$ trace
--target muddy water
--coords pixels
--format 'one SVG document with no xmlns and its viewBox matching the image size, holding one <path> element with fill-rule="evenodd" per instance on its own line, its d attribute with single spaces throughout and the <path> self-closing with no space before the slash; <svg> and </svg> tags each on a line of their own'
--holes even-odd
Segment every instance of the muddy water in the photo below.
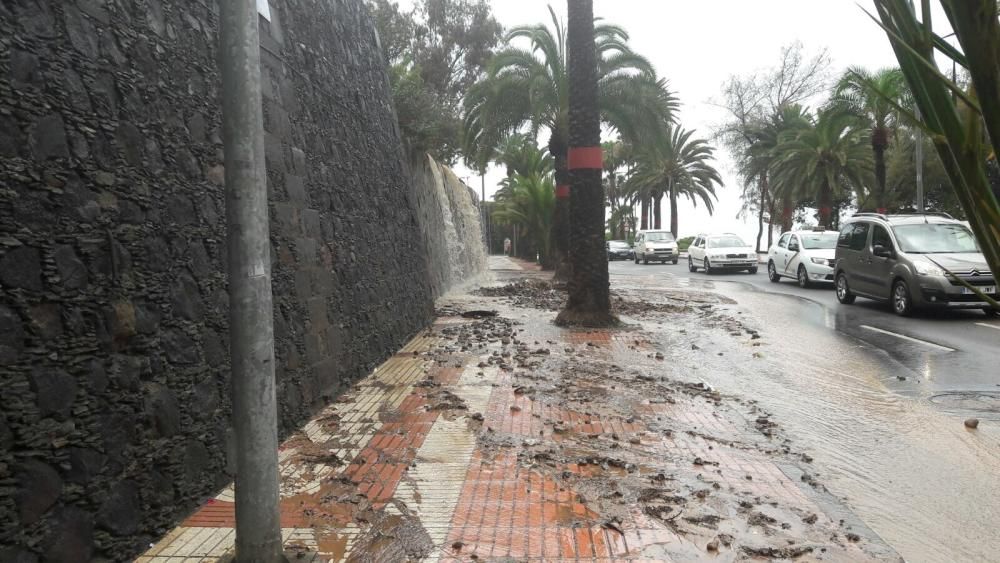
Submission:
<svg viewBox="0 0 1000 563">
<path fill-rule="evenodd" d="M 896 376 L 918 379 L 925 377 L 887 359 L 884 355 L 830 329 L 827 310 L 816 304 L 744 290 L 740 286 L 727 284 L 719 289 L 740 302 L 741 318 L 762 331 L 761 347 L 721 334 L 696 336 L 702 349 L 723 352 L 724 356 L 695 354 L 686 346 L 666 352 L 678 362 L 688 366 L 690 375 L 721 390 L 757 400 L 774 414 L 798 448 L 812 455 L 819 480 L 840 497 L 875 531 L 909 561 L 1000 561 L 1000 434 L 998 421 L 986 421 L 974 432 L 963 427 L 963 417 L 946 412 L 918 393 L 904 392 Z"/>
</svg>

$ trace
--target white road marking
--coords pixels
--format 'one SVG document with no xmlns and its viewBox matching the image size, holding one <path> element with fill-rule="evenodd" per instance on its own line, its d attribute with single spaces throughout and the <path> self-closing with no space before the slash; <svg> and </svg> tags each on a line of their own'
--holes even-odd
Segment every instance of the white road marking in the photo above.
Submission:
<svg viewBox="0 0 1000 563">
<path fill-rule="evenodd" d="M 1000 330 L 1000 325 L 996 325 L 980 322 L 978 322 L 974 324 L 981 326 L 994 329 L 996 330 Z"/>
<path fill-rule="evenodd" d="M 860 325 L 861 328 L 872 331 L 892 336 L 940 350 L 947 352 L 955 352 L 956 350 L 952 348 L 908 336 L 901 334 L 878 328 L 867 325 Z"/>
</svg>

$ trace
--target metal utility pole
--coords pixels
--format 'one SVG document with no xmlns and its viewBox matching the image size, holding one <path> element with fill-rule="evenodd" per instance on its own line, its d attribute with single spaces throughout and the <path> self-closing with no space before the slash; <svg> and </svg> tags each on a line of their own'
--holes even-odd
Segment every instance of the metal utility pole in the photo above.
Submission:
<svg viewBox="0 0 1000 563">
<path fill-rule="evenodd" d="M 269 254 L 270 249 L 263 135 L 258 19 L 255 0 L 227 0 L 220 3 L 220 62 L 222 80 L 223 127 L 228 251 L 229 315 L 233 416 L 236 444 L 235 512 L 236 518 L 236 562 L 241 563 L 276 563 L 285 561 L 282 546 L 279 510 L 277 421 L 274 370 L 273 315 Z"/>
</svg>

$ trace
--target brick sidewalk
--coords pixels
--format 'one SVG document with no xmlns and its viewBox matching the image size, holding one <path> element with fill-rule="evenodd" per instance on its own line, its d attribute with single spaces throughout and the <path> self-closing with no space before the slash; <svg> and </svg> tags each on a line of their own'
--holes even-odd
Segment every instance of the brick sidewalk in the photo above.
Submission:
<svg viewBox="0 0 1000 563">
<path fill-rule="evenodd" d="M 668 370 L 650 334 L 635 330 L 577 332 L 558 329 L 544 320 L 518 325 L 502 319 L 473 320 L 455 314 L 461 310 L 504 307 L 498 300 L 468 297 L 454 300 L 434 325 L 315 417 L 280 447 L 282 526 L 287 547 L 325 561 L 527 561 L 644 561 L 697 560 L 715 554 L 724 560 L 785 557 L 848 561 L 897 558 L 866 530 L 847 530 L 832 500 L 793 464 L 794 456 L 772 433 L 767 417 L 756 415 L 756 408 L 694 384 L 664 383 Z M 233 492 L 227 488 L 137 560 L 143 562 L 212 561 L 233 551 Z"/>
</svg>

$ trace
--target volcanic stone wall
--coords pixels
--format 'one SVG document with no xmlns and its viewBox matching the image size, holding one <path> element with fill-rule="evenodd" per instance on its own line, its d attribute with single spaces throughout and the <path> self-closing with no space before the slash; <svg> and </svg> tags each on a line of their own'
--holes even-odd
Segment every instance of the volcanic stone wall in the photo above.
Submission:
<svg viewBox="0 0 1000 563">
<path fill-rule="evenodd" d="M 432 157 L 426 156 L 410 163 L 418 219 L 424 239 L 432 288 L 435 297 L 475 281 L 487 270 L 487 260 L 477 199 L 471 189 L 455 175 L 451 169 L 437 162 Z"/>
<path fill-rule="evenodd" d="M 128 560 L 231 478 L 226 453 L 231 444 L 225 258 L 224 176 L 217 58 L 217 3 L 213 0 L 4 0 L 0 5 L 0 507 L 0 562 Z M 261 20 L 267 172 L 270 201 L 277 372 L 281 428 L 284 433 L 396 349 L 431 319 L 432 295 L 426 255 L 391 106 L 386 74 L 369 17 L 358 0 L 271 0 L 270 21 Z"/>
</svg>

